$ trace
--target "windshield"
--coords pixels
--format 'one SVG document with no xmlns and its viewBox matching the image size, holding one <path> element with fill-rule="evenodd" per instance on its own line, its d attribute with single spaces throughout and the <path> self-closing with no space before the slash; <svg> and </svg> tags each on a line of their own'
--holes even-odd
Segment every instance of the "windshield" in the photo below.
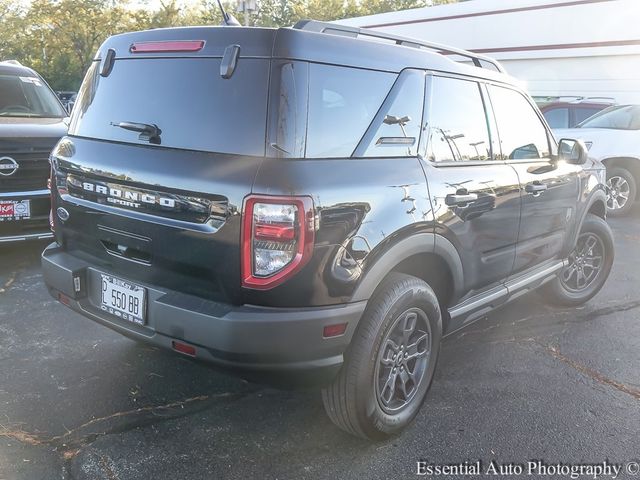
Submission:
<svg viewBox="0 0 640 480">
<path fill-rule="evenodd" d="M 610 107 L 589 118 L 578 125 L 579 128 L 603 128 L 625 130 L 636 130 L 640 129 L 640 105 L 627 105 L 625 106 L 616 106 Z"/>
<path fill-rule="evenodd" d="M 38 76 L 22 76 L 10 74 L 0 74 L 0 116 L 11 117 L 54 117 L 58 118 L 67 116 L 65 112 L 59 103 L 55 95 L 45 83 Z"/>
</svg>

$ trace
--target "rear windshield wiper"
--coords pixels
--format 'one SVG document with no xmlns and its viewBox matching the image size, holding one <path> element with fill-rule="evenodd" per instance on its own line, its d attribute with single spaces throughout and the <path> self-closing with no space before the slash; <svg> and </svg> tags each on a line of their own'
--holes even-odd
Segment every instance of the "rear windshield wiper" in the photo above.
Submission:
<svg viewBox="0 0 640 480">
<path fill-rule="evenodd" d="M 154 144 L 160 144 L 161 142 L 160 136 L 162 132 L 160 128 L 156 124 L 151 124 L 131 122 L 111 122 L 111 125 L 131 131 L 140 132 L 139 139 L 143 141 L 147 141 Z"/>
</svg>

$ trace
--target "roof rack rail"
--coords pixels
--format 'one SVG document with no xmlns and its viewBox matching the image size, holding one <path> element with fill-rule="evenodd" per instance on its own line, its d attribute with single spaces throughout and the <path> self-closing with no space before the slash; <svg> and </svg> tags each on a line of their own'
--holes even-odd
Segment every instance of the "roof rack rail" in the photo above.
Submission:
<svg viewBox="0 0 640 480">
<path fill-rule="evenodd" d="M 481 62 L 485 62 L 493 66 L 498 72 L 505 73 L 505 70 L 497 60 L 465 50 L 436 43 L 394 35 L 374 30 L 312 20 L 301 20 L 292 27 L 295 29 L 320 33 L 326 33 L 357 38 L 361 36 L 388 40 L 394 42 L 395 44 L 414 48 L 427 48 L 443 54 L 451 54 L 461 56 L 471 60 L 476 67 L 485 68 Z"/>
<path fill-rule="evenodd" d="M 616 98 L 614 97 L 602 96 L 587 96 L 580 100 L 582 101 L 592 101 L 595 103 L 599 103 L 616 102 Z"/>
<path fill-rule="evenodd" d="M 540 95 L 536 96 L 532 96 L 536 102 L 542 102 L 551 103 L 558 102 L 579 104 L 584 102 L 603 103 L 615 103 L 616 101 L 615 97 L 599 96 L 566 95 Z"/>
</svg>

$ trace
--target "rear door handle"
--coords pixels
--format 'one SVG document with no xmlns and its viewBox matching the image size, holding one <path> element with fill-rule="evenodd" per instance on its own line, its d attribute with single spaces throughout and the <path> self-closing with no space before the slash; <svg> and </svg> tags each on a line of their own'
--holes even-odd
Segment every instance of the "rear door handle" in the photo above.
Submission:
<svg viewBox="0 0 640 480">
<path fill-rule="evenodd" d="M 536 196 L 542 193 L 548 189 L 548 186 L 545 184 L 537 182 L 533 182 L 535 183 L 530 183 L 525 186 L 525 189 L 526 193 Z"/>
<path fill-rule="evenodd" d="M 449 206 L 465 206 L 470 203 L 478 200 L 478 195 L 474 193 L 458 193 L 454 194 L 450 194 L 445 197 L 445 204 Z"/>
</svg>

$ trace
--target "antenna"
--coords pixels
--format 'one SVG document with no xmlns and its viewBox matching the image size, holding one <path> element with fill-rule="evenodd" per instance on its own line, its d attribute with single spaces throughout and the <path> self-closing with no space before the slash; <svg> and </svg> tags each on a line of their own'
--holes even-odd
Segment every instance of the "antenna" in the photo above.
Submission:
<svg viewBox="0 0 640 480">
<path fill-rule="evenodd" d="M 221 0 L 217 0 L 217 2 L 221 11 L 223 18 L 223 24 L 227 26 L 241 26 L 241 25 L 237 19 L 232 15 L 227 13 L 224 8 L 221 2 Z"/>
</svg>

